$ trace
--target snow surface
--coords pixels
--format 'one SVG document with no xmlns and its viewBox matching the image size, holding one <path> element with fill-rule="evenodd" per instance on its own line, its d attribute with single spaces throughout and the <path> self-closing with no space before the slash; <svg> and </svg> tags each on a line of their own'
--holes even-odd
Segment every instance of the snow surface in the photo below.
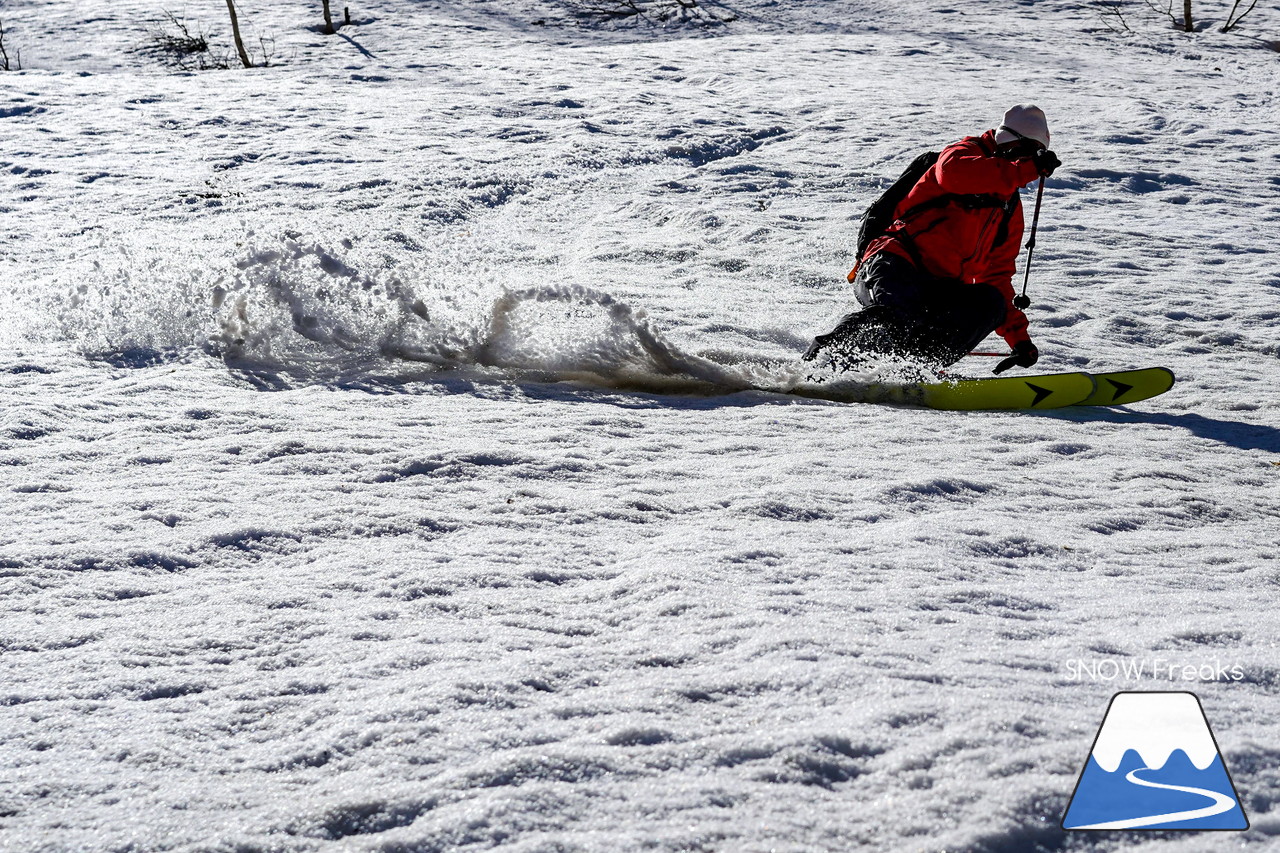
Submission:
<svg viewBox="0 0 1280 853">
<path fill-rule="evenodd" d="M 1135 35 L 1109 34 L 1088 3 L 908 0 L 710 3 L 666 24 L 575 15 L 566 3 L 360 1 L 338 36 L 320 34 L 318 3 L 239 3 L 251 45 L 272 44 L 273 67 L 177 74 L 144 49 L 162 6 L 130 0 L 9 0 L 0 18 L 25 70 L 0 73 L 0 590 L 0 849 L 7 851 L 1219 850 L 1280 848 L 1280 562 L 1280 335 L 1276 260 L 1280 147 L 1274 7 L 1241 33 L 1178 33 L 1134 11 Z M 856 216 L 914 153 L 993 126 L 1006 105 L 1030 101 L 1046 109 L 1064 166 L 1048 183 L 1030 290 L 1043 371 L 1169 365 L 1180 377 L 1172 393 L 1127 409 L 961 414 L 731 392 L 744 378 L 794 381 L 797 353 L 852 304 L 845 283 Z M 1112 692 L 1123 689 L 1193 689 L 1200 697 L 1253 826 L 1243 834 L 1064 833 L 1057 827 Z M 180 9 L 226 50 L 222 3 Z M 1143 666 L 1142 678 L 1081 677 L 1079 663 Z"/>
</svg>

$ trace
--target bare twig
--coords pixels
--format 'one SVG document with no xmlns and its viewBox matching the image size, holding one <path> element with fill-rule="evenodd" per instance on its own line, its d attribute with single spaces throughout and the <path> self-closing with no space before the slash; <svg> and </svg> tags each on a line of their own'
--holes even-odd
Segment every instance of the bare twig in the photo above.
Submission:
<svg viewBox="0 0 1280 853">
<path fill-rule="evenodd" d="M 269 38 L 259 37 L 259 44 L 262 55 L 261 67 L 270 67 L 271 61 L 274 51 L 275 43 L 273 38 Z"/>
<path fill-rule="evenodd" d="M 167 25 L 150 31 L 152 45 L 160 51 L 181 56 L 207 52 L 209 48 L 207 40 L 203 32 L 198 30 L 194 36 L 190 31 L 185 21 L 166 9 L 163 13 Z"/>
<path fill-rule="evenodd" d="M 588 14 L 619 18 L 632 17 L 645 17 L 645 13 L 642 7 L 634 0 L 602 0 L 595 2 L 588 1 L 577 4 L 583 13 Z"/>
<path fill-rule="evenodd" d="M 719 17 L 698 0 L 573 0 L 572 6 L 580 15 L 613 18 L 666 22 L 672 19 L 718 23 L 728 23 L 736 18 L 732 15 Z"/>
<path fill-rule="evenodd" d="M 324 27 L 322 31 L 325 34 L 335 34 L 336 30 L 333 23 L 330 11 L 330 0 L 322 0 L 322 4 L 324 23 Z"/>
<path fill-rule="evenodd" d="M 145 47 L 183 71 L 195 71 L 213 69 L 227 69 L 231 67 L 231 59 L 227 49 L 215 53 L 209 44 L 206 34 L 199 27 L 194 34 L 186 20 L 166 10 L 160 25 L 149 30 L 149 44 Z"/>
<path fill-rule="evenodd" d="M 1254 8 L 1257 4 L 1257 0 L 1253 0 L 1245 10 L 1237 16 L 1236 12 L 1242 0 L 1234 0 L 1233 5 L 1227 17 L 1227 21 L 1220 30 L 1225 33 L 1235 28 Z"/>
<path fill-rule="evenodd" d="M 1171 25 L 1176 27 L 1178 23 L 1177 17 L 1173 12 L 1173 0 L 1163 0 L 1163 4 L 1158 0 L 1144 0 L 1144 3 L 1151 9 L 1157 13 L 1169 18 Z"/>
<path fill-rule="evenodd" d="M 1122 0 L 1097 0 L 1094 4 L 1105 26 L 1113 32 L 1118 33 L 1133 32 L 1122 12 Z"/>
<path fill-rule="evenodd" d="M 4 44 L 4 37 L 5 33 L 2 21 L 0 21 L 0 70 L 22 70 L 20 50 L 16 50 L 14 63 L 11 67 L 11 62 Z"/>
</svg>

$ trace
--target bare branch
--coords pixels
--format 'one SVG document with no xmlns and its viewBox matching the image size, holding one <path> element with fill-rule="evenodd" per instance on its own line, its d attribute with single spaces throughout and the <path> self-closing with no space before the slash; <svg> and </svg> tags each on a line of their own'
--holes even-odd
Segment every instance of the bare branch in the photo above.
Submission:
<svg viewBox="0 0 1280 853">
<path fill-rule="evenodd" d="M 159 55 L 162 60 L 170 63 L 180 70 L 189 72 L 213 69 L 227 69 L 231 67 L 231 57 L 226 47 L 215 53 L 202 29 L 197 28 L 194 33 L 186 20 L 165 9 L 159 24 L 148 29 L 148 43 L 142 49 Z"/>
<path fill-rule="evenodd" d="M 275 42 L 273 38 L 266 38 L 259 36 L 259 44 L 262 55 L 262 60 L 261 67 L 270 67 L 275 47 Z"/>
<path fill-rule="evenodd" d="M 1095 0 L 1094 5 L 1104 25 L 1113 32 L 1118 33 L 1133 32 L 1123 14 L 1121 0 Z"/>
<path fill-rule="evenodd" d="M 254 67 L 245 49 L 242 39 L 233 0 L 226 0 L 231 22 L 234 40 L 238 55 L 242 63 L 243 67 L 248 68 Z"/>
<path fill-rule="evenodd" d="M 645 13 L 635 0 L 601 0 L 594 2 L 588 1 L 579 3 L 578 6 L 582 13 L 602 16 L 623 18 L 628 17 L 645 17 Z"/>
<path fill-rule="evenodd" d="M 1237 16 L 1236 12 L 1242 0 L 1235 0 L 1226 21 L 1220 31 L 1226 33 L 1237 27 L 1242 20 L 1252 11 L 1257 4 L 1257 0 L 1253 0 L 1245 10 Z"/>
<path fill-rule="evenodd" d="M 1177 16 L 1173 13 L 1173 0 L 1166 0 L 1162 3 L 1158 0 L 1143 0 L 1147 6 L 1158 14 L 1168 17 L 1172 26 L 1176 27 L 1178 24 Z"/>
<path fill-rule="evenodd" d="M 579 15 L 611 18 L 619 20 L 629 19 L 663 23 L 673 20 L 710 23 L 727 23 L 736 19 L 736 15 L 719 16 L 699 0 L 571 0 L 571 6 Z"/>
<path fill-rule="evenodd" d="M 152 46 L 159 51 L 182 57 L 192 54 L 208 52 L 209 47 L 205 35 L 199 30 L 194 36 L 184 20 L 177 17 L 172 12 L 165 10 L 163 15 L 167 25 L 149 31 Z"/>
<path fill-rule="evenodd" d="M 4 44 L 4 37 L 5 33 L 2 21 L 0 21 L 0 69 L 5 71 L 22 69 L 20 50 L 15 51 L 15 59 L 12 67 L 10 59 Z"/>
</svg>

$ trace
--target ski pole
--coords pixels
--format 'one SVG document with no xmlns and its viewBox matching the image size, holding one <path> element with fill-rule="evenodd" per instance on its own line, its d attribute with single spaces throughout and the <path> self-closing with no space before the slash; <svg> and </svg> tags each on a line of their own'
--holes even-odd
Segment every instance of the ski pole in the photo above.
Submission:
<svg viewBox="0 0 1280 853">
<path fill-rule="evenodd" d="M 1012 353 L 1008 352 L 998 352 L 978 351 L 974 351 L 967 354 L 970 356 L 991 357 L 1007 357 Z"/>
<path fill-rule="evenodd" d="M 1030 306 L 1030 300 L 1026 293 L 1029 280 L 1029 275 L 1033 250 L 1036 244 L 1036 234 L 1045 184 L 1045 177 L 1043 174 L 1040 178 L 1030 235 L 1025 247 L 1028 251 L 1028 255 L 1025 267 L 1022 293 L 1013 300 L 1014 306 L 1023 311 Z"/>
</svg>

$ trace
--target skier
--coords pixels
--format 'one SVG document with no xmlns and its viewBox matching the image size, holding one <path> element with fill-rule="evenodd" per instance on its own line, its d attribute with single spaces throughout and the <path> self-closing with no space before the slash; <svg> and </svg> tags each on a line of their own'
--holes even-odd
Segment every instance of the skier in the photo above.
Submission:
<svg viewBox="0 0 1280 853">
<path fill-rule="evenodd" d="M 848 277 L 864 310 L 847 315 L 830 333 L 818 336 L 802 358 L 809 361 L 828 349 L 834 365 L 846 370 L 874 354 L 894 355 L 940 367 L 955 363 L 990 333 L 997 330 L 1013 350 L 996 368 L 997 374 L 1014 366 L 1031 367 L 1040 356 L 1028 333 L 1027 317 L 1015 304 L 1012 280 L 1024 225 L 1018 189 L 1053 172 L 1062 163 L 1049 148 L 1050 137 L 1044 112 L 1034 105 L 1016 105 L 1006 112 L 1000 127 L 947 146 L 892 212 L 893 221 L 884 233 L 871 241 Z"/>
</svg>

